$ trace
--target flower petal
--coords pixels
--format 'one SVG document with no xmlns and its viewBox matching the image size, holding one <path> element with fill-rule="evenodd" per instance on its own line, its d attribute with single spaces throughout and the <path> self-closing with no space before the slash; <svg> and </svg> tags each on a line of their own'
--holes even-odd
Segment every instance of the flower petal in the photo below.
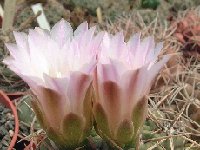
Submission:
<svg viewBox="0 0 200 150">
<path fill-rule="evenodd" d="M 5 43 L 5 44 L 8 49 L 10 53 L 13 58 L 18 58 L 19 56 L 18 50 L 19 52 L 17 45 L 18 44 L 9 43 Z"/>
<path fill-rule="evenodd" d="M 104 82 L 109 81 L 117 82 L 119 78 L 119 74 L 118 76 L 117 71 L 115 67 L 116 66 L 114 66 L 110 64 L 98 64 L 97 67 L 97 71 L 98 77 L 100 81 L 100 82 Z"/>
<path fill-rule="evenodd" d="M 133 35 L 130 39 L 127 44 L 127 49 L 128 47 L 130 54 L 131 52 L 133 57 L 138 50 L 140 43 L 140 41 L 141 33 L 137 33 Z"/>
<path fill-rule="evenodd" d="M 116 129 L 117 129 L 119 124 L 121 120 L 121 114 L 122 116 L 121 109 L 121 105 L 122 101 L 121 100 L 121 90 L 119 86 L 114 82 L 110 81 L 108 81 L 106 82 L 100 83 L 100 87 L 102 87 L 98 89 L 101 90 L 102 90 L 102 95 L 100 95 L 101 100 L 100 104 L 102 104 L 103 108 L 104 108 L 108 118 L 109 125 L 110 131 L 111 129 L 111 134 L 113 134 L 114 136 Z"/>
<path fill-rule="evenodd" d="M 19 50 L 27 51 L 28 53 L 29 48 L 28 47 L 28 43 L 27 39 L 28 41 L 27 34 L 26 33 L 20 32 L 15 32 L 14 30 L 13 34 L 14 32 L 14 36 L 16 40 L 17 45 L 19 48 Z"/>
<path fill-rule="evenodd" d="M 156 76 L 159 72 L 166 62 L 169 62 L 167 61 L 171 58 L 170 57 L 169 55 L 164 55 L 166 56 L 162 56 L 164 57 L 159 61 L 150 67 L 148 71 L 149 73 L 146 85 L 144 89 L 144 90 L 146 89 L 147 91 L 150 90 L 150 88 L 152 84 L 152 83 L 154 80 Z M 145 92 L 146 92 L 146 91 L 142 91 Z"/>
<path fill-rule="evenodd" d="M 62 21 L 60 21 L 54 25 L 52 29 L 51 30 L 51 38 L 55 40 L 59 45 L 60 48 L 63 47 L 63 46 L 67 40 L 71 38 L 73 34 L 73 31 L 71 26 L 70 23 L 69 23 L 63 19 L 60 20 Z"/>
<path fill-rule="evenodd" d="M 60 130 L 60 128 L 61 122 L 65 114 L 64 110 L 69 108 L 66 108 L 65 101 L 64 97 L 55 91 L 47 88 L 39 87 L 39 89 L 40 93 L 37 93 L 37 97 L 40 101 L 42 108 L 42 109 L 44 112 L 50 125 L 49 126 L 54 128 L 56 130 Z"/>
<path fill-rule="evenodd" d="M 88 23 L 86 22 L 84 22 L 80 24 L 74 32 L 74 36 L 80 35 L 82 33 L 88 30 Z"/>
<path fill-rule="evenodd" d="M 70 101 L 70 106 L 71 110 L 73 113 L 82 114 L 83 112 L 83 102 L 86 95 L 87 90 L 89 90 L 89 87 L 91 83 L 92 79 L 92 77 L 88 75 L 84 74 L 80 72 L 71 72 L 70 77 L 67 93 L 68 96 Z"/>
<path fill-rule="evenodd" d="M 69 78 L 65 77 L 61 78 L 52 77 L 44 73 L 43 76 L 44 76 L 44 80 L 46 87 L 47 87 L 58 92 L 62 93 L 62 95 L 66 95 L 67 87 L 68 89 Z"/>
</svg>

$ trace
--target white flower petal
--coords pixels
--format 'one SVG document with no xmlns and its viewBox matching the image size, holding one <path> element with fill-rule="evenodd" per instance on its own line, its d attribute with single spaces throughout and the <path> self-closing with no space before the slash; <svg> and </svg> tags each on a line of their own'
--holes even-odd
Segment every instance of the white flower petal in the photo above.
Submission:
<svg viewBox="0 0 200 150">
<path fill-rule="evenodd" d="M 71 26 L 70 23 L 69 23 L 63 19 L 60 20 L 62 21 L 60 21 L 54 25 L 52 29 L 50 35 L 51 33 L 51 38 L 55 40 L 58 43 L 59 47 L 63 47 L 63 46 L 68 39 L 72 39 L 71 38 L 73 34 L 73 31 Z"/>
<path fill-rule="evenodd" d="M 18 58 L 17 57 L 19 58 L 19 56 L 18 50 L 19 52 L 17 45 L 18 44 L 10 43 L 5 43 L 6 47 L 9 49 L 10 55 L 14 57 L 14 58 Z"/>
<path fill-rule="evenodd" d="M 80 24 L 74 32 L 74 36 L 77 36 L 88 30 L 88 23 L 86 22 L 84 22 Z"/>
<path fill-rule="evenodd" d="M 19 48 L 19 50 L 27 50 L 28 52 L 29 48 L 28 50 L 28 45 L 27 41 L 28 43 L 27 39 L 28 41 L 27 34 L 26 33 L 20 32 L 15 32 L 14 30 L 13 34 L 14 32 L 14 37 L 15 37 L 17 45 Z"/>
</svg>

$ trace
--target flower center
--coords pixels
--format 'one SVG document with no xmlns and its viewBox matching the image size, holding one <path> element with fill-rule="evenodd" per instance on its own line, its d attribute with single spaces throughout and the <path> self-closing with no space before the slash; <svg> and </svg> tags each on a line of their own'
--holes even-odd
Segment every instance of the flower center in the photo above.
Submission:
<svg viewBox="0 0 200 150">
<path fill-rule="evenodd" d="M 56 77 L 61 78 L 61 72 L 56 72 Z"/>
</svg>

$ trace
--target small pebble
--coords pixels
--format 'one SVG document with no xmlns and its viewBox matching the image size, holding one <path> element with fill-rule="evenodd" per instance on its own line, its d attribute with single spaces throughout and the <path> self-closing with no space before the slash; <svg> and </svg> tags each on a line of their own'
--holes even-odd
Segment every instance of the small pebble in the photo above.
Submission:
<svg viewBox="0 0 200 150">
<path fill-rule="evenodd" d="M 14 133 L 14 131 L 13 130 L 9 130 L 10 137 L 13 137 Z"/>
</svg>

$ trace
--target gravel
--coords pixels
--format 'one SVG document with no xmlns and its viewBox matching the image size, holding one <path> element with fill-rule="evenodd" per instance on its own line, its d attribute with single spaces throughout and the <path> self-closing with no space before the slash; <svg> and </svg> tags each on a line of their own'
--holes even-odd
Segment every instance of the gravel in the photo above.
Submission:
<svg viewBox="0 0 200 150">
<path fill-rule="evenodd" d="M 9 144 L 11 140 L 14 133 L 14 128 L 15 124 L 14 121 L 14 117 L 10 109 L 8 108 L 7 108 L 1 104 L 0 105 L 0 149 L 3 150 L 7 150 L 9 146 Z"/>
</svg>

